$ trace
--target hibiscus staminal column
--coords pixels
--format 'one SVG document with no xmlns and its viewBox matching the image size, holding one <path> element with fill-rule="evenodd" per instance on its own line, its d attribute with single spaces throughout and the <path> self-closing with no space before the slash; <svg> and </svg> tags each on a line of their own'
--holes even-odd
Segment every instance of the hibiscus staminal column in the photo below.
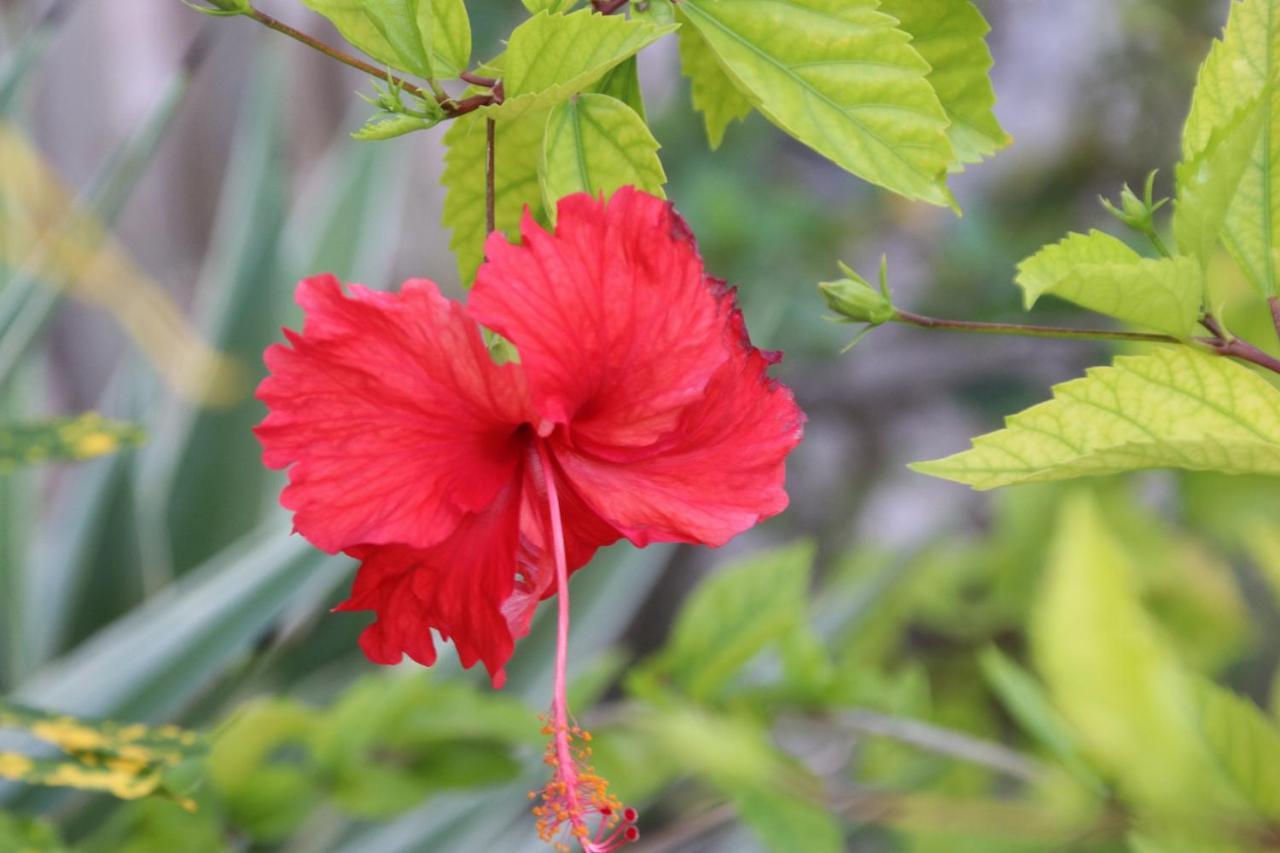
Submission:
<svg viewBox="0 0 1280 853">
<path fill-rule="evenodd" d="M 591 734 L 571 721 L 567 703 L 567 653 L 570 617 L 570 605 L 563 525 L 555 479 L 545 444 L 540 438 L 536 443 L 538 459 L 545 485 L 556 574 L 556 593 L 558 609 L 557 639 L 551 715 L 542 731 L 550 737 L 544 760 L 552 769 L 552 778 L 538 795 L 540 803 L 533 808 L 541 838 L 567 852 L 567 839 L 576 839 L 585 853 L 608 853 L 638 839 L 639 833 L 634 825 L 637 815 L 633 808 L 623 809 L 617 799 L 608 792 L 607 782 L 588 764 L 591 754 Z"/>
</svg>

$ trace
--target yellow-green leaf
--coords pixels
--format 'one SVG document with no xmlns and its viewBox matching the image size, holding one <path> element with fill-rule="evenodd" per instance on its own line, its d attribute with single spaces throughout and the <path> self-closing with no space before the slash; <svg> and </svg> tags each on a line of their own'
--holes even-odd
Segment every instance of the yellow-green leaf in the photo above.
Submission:
<svg viewBox="0 0 1280 853">
<path fill-rule="evenodd" d="M 948 133 L 959 164 L 979 162 L 1007 145 L 1010 140 L 993 113 L 996 98 L 989 76 L 993 61 L 985 39 L 991 28 L 971 0 L 882 0 L 881 10 L 898 18 L 900 27 L 912 35 L 912 45 L 931 66 L 927 79 L 934 88 L 951 122 Z"/>
<path fill-rule="evenodd" d="M 443 221 L 452 231 L 450 246 L 455 253 L 461 280 L 466 286 L 471 283 L 482 260 L 486 230 L 485 207 L 486 155 L 486 120 L 480 113 L 471 113 L 453 121 L 444 138 L 447 150 L 441 181 L 446 188 Z M 539 110 L 521 114 L 509 120 L 495 122 L 495 219 L 497 229 L 509 233 L 516 229 L 526 206 L 535 217 L 544 218 L 538 174 L 548 110 Z"/>
<path fill-rule="evenodd" d="M 545 110 L 588 88 L 614 67 L 662 36 L 674 30 L 674 26 L 661 26 L 644 19 L 628 19 L 621 16 L 606 16 L 584 9 L 567 15 L 540 13 L 513 30 L 504 57 L 504 103 L 483 108 L 479 111 L 502 121 L 514 120 L 528 112 Z"/>
<path fill-rule="evenodd" d="M 1247 0 L 1231 4 L 1230 16 L 1221 41 L 1217 41 L 1200 69 L 1182 141 L 1184 159 L 1191 160 L 1206 151 L 1216 132 L 1227 126 L 1255 100 L 1259 100 L 1259 128 L 1235 196 L 1227 212 L 1222 239 L 1253 284 L 1265 294 L 1276 294 L 1276 249 L 1280 239 L 1280 88 L 1275 81 L 1280 69 L 1280 0 Z"/>
<path fill-rule="evenodd" d="M 554 108 L 549 117 L 545 136 L 541 173 L 544 202 L 549 213 L 553 212 L 557 199 L 575 192 L 610 195 L 621 186 L 630 185 L 662 197 L 666 177 L 657 155 L 659 146 L 642 119 L 626 103 L 606 95 L 589 93 L 576 96 Z"/>
<path fill-rule="evenodd" d="M 1200 315 L 1203 290 L 1203 272 L 1199 264 L 1187 257 L 1145 259 L 1117 238 L 1095 230 L 1086 235 L 1074 233 L 1058 243 L 1046 247 L 1020 264 L 1016 281 L 1023 290 L 1026 307 L 1030 309 L 1043 294 L 1051 294 L 1097 312 L 1183 338 L 1191 336 Z"/>
<path fill-rule="evenodd" d="M 382 63 L 427 78 L 453 78 L 469 63 L 472 37 L 464 0 L 303 0 L 309 8 L 329 19 L 348 42 Z"/>
<path fill-rule="evenodd" d="M 728 125 L 747 117 L 753 108 L 750 99 L 738 89 L 732 78 L 728 76 L 695 26 L 683 25 L 678 32 L 678 43 L 682 74 L 690 79 L 692 106 L 702 114 L 709 145 L 713 150 L 719 148 Z"/>
<path fill-rule="evenodd" d="M 455 79 L 470 63 L 472 47 L 472 36 L 469 18 L 464 0 L 430 0 L 429 9 L 424 0 L 419 0 L 418 22 L 421 29 L 424 25 L 424 17 L 429 14 L 433 31 L 432 42 L 432 76 L 437 79 Z"/>
<path fill-rule="evenodd" d="M 694 25 L 734 82 L 775 125 L 855 175 L 903 195 L 941 205 L 955 205 L 946 183 L 946 173 L 955 156 L 947 134 L 948 118 L 927 76 L 931 67 L 910 44 L 910 35 L 897 27 L 896 19 L 877 10 L 878 0 L 684 0 L 678 5 L 689 22 Z"/>
<path fill-rule="evenodd" d="M 1280 733 L 1273 722 L 1251 701 L 1218 686 L 1205 678 L 1195 681 L 1195 696 L 1200 728 L 1212 754 L 1236 789 L 1262 817 L 1274 820 L 1280 818 Z"/>
<path fill-rule="evenodd" d="M 1197 729 L 1196 694 L 1186 673 L 1141 605 L 1128 555 L 1108 530 L 1092 497 L 1081 492 L 1065 503 L 1051 548 L 1044 586 L 1030 625 L 1033 654 L 1056 706 L 1072 726 L 1090 760 L 1139 807 L 1169 814 L 1221 807 L 1233 803 Z"/>
<path fill-rule="evenodd" d="M 1237 112 L 1232 119 L 1215 129 L 1201 151 L 1179 163 L 1176 172 L 1177 195 L 1172 224 L 1179 251 L 1198 258 L 1203 266 L 1207 266 L 1219 241 L 1228 212 L 1250 160 L 1250 155 L 1258 137 L 1261 116 L 1260 101 L 1256 99 Z"/>
<path fill-rule="evenodd" d="M 1159 467 L 1280 475 L 1280 392 L 1250 369 L 1222 357 L 1206 354 L 1187 346 L 1158 347 L 1149 354 L 1117 358 L 1113 366 L 1092 368 L 1085 377 L 1054 386 L 1054 399 L 1007 418 L 1005 429 L 975 438 L 971 449 L 946 458 L 915 464 L 912 469 L 984 490 L 1019 483 L 1049 481 Z"/>
<path fill-rule="evenodd" d="M 112 453 L 125 448 L 141 444 L 145 439 L 145 432 L 136 425 L 108 420 L 93 412 L 81 416 L 18 424 L 0 424 L 0 474 L 18 466 L 58 461 L 78 461 Z"/>
</svg>

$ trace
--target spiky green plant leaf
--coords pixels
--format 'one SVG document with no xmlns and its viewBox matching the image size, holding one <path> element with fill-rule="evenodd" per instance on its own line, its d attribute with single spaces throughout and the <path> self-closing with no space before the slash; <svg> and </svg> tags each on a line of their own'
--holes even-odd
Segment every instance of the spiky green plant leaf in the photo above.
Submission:
<svg viewBox="0 0 1280 853">
<path fill-rule="evenodd" d="M 80 416 L 17 424 L 0 424 L 0 474 L 18 466 L 61 461 L 79 461 L 115 452 L 128 447 L 140 445 L 145 439 L 145 432 L 136 425 L 108 420 L 99 414 L 91 412 Z"/>
<path fill-rule="evenodd" d="M 899 19 L 899 26 L 912 35 L 912 45 L 931 66 L 928 76 L 950 120 L 948 134 L 959 163 L 976 163 L 1006 146 L 1010 140 L 993 113 L 996 98 L 989 76 L 993 61 L 985 39 L 991 28 L 971 0 L 883 0 L 881 10 Z"/>
<path fill-rule="evenodd" d="M 452 122 L 444 138 L 447 149 L 441 180 L 446 189 L 442 221 L 452 232 L 450 247 L 455 252 L 460 278 L 465 285 L 471 283 L 483 257 L 483 246 L 486 236 L 486 119 L 478 113 L 471 113 Z M 495 123 L 495 223 L 498 230 L 510 233 L 517 228 L 526 206 L 535 217 L 543 218 L 542 196 L 538 173 L 549 110 L 535 110 Z"/>
<path fill-rule="evenodd" d="M 751 100 L 741 91 L 722 67 L 706 41 L 695 27 L 684 24 L 678 32 L 678 45 L 682 73 L 690 80 L 692 106 L 702 115 L 709 144 L 712 149 L 719 149 L 729 124 L 745 119 L 753 109 Z"/>
<path fill-rule="evenodd" d="M 1280 89 L 1275 80 L 1280 68 L 1280 0 L 1245 0 L 1233 3 L 1222 39 L 1215 43 L 1199 72 L 1182 141 L 1183 156 L 1189 161 L 1208 149 L 1215 133 L 1226 127 L 1255 100 L 1259 100 L 1259 128 L 1234 199 L 1228 208 L 1223 233 L 1224 242 L 1255 287 L 1266 294 L 1276 294 L 1276 247 L 1280 240 Z"/>
<path fill-rule="evenodd" d="M 1199 319 L 1203 292 L 1203 274 L 1199 264 L 1187 257 L 1145 259 L 1117 238 L 1096 230 L 1086 235 L 1073 233 L 1060 242 L 1046 247 L 1020 264 L 1016 281 L 1023 290 L 1025 305 L 1029 310 L 1042 295 L 1051 294 L 1097 312 L 1183 338 L 1190 336 Z"/>
<path fill-rule="evenodd" d="M 1253 371 L 1232 361 L 1184 346 L 1159 348 L 1146 355 L 1117 358 L 1112 366 L 1089 369 L 1087 376 L 1054 386 L 1054 398 L 1008 418 L 1005 429 L 975 438 L 971 449 L 946 458 L 915 464 L 912 469 L 984 490 L 1019 483 L 1050 481 L 1160 467 L 1280 475 L 1280 392 Z"/>
<path fill-rule="evenodd" d="M 606 95 L 585 93 L 556 106 L 548 118 L 540 173 L 544 202 L 549 213 L 553 211 L 557 200 L 566 195 L 577 192 L 610 195 L 621 186 L 631 185 L 662 197 L 666 177 L 657 155 L 659 146 L 642 119 L 626 103 Z"/>
<path fill-rule="evenodd" d="M 567 15 L 539 13 L 512 31 L 503 60 L 504 103 L 482 108 L 481 112 L 502 121 L 509 121 L 532 111 L 543 111 L 590 87 L 613 68 L 673 29 L 642 18 L 628 19 L 621 16 L 605 16 L 584 9 Z"/>
<path fill-rule="evenodd" d="M 859 177 L 908 197 L 940 205 L 955 205 L 946 183 L 946 172 L 956 157 L 947 136 L 948 118 L 927 76 L 931 67 L 910 44 L 910 35 L 897 27 L 896 19 L 877 10 L 878 0 L 685 0 L 679 6 L 738 87 L 748 93 L 755 106 L 778 127 Z"/>
</svg>

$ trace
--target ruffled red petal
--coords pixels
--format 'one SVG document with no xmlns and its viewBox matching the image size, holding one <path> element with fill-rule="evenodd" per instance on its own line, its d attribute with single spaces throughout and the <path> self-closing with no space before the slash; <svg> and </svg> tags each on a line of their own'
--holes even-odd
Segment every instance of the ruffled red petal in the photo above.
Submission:
<svg viewBox="0 0 1280 853">
<path fill-rule="evenodd" d="M 556 435 L 554 449 L 558 464 L 593 510 L 640 547 L 651 541 L 679 541 L 718 546 L 762 520 L 783 511 L 789 501 L 784 488 L 784 459 L 802 438 L 804 418 L 789 389 L 766 376 L 768 367 L 779 358 L 755 348 L 749 341 L 740 313 L 733 304 L 733 294 L 719 282 L 708 279 L 703 286 L 717 297 L 724 318 L 719 335 L 733 354 L 717 371 L 702 395 L 683 410 L 674 431 L 649 447 L 625 451 L 583 440 L 576 432 Z"/>
<path fill-rule="evenodd" d="M 519 482 L 510 483 L 484 511 L 467 515 L 452 535 L 429 549 L 416 549 L 400 545 L 364 546 L 349 549 L 347 553 L 362 561 L 350 598 L 336 610 L 374 610 L 378 619 L 363 632 L 360 644 L 371 661 L 382 664 L 399 664 L 405 654 L 423 665 L 432 666 L 437 656 L 430 630 L 435 629 L 443 639 L 452 641 L 464 668 L 483 661 L 495 687 L 501 687 L 505 679 L 504 668 L 513 651 L 515 638 L 503 609 L 515 588 L 519 539 Z"/>
<path fill-rule="evenodd" d="M 354 285 L 348 297 L 332 275 L 302 281 L 297 298 L 307 314 L 303 333 L 284 332 L 292 345 L 274 344 L 265 355 L 270 374 L 259 386 L 258 395 L 271 412 L 255 431 L 264 446 L 264 463 L 273 468 L 289 468 L 290 482 L 280 500 L 296 513 L 295 528 L 319 547 L 331 553 L 357 545 L 394 544 L 426 549 L 450 536 L 466 514 L 490 506 L 502 488 L 514 480 L 526 441 L 516 431 L 530 416 L 523 376 L 515 365 L 495 366 L 475 325 L 459 304 L 443 298 L 431 281 L 408 281 L 398 293 L 379 293 Z"/>
<path fill-rule="evenodd" d="M 473 317 L 511 340 L 519 351 L 543 435 L 552 425 L 572 423 L 572 430 L 600 444 L 624 447 L 645 446 L 675 428 L 684 407 L 704 394 L 708 382 L 730 355 L 720 331 L 725 320 L 715 299 L 703 284 L 703 269 L 688 228 L 667 202 L 629 187 L 619 189 L 608 203 L 581 193 L 560 200 L 555 235 L 545 232 L 527 215 L 522 225 L 523 244 L 512 245 L 501 235 L 493 235 L 486 246 L 488 261 L 480 269 L 468 306 Z"/>
</svg>

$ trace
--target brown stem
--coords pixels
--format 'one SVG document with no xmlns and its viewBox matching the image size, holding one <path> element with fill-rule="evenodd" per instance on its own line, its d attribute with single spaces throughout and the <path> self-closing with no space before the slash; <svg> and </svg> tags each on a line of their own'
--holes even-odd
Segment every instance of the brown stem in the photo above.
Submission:
<svg viewBox="0 0 1280 853">
<path fill-rule="evenodd" d="M 614 14 L 623 8 L 630 0 L 592 0 L 592 5 L 595 10 L 601 14 L 606 15 Z"/>
<path fill-rule="evenodd" d="M 486 88 L 492 88 L 498 83 L 497 79 L 481 76 L 465 70 L 459 72 L 459 78 L 470 84 Z"/>
<path fill-rule="evenodd" d="M 265 26 L 312 48 L 337 61 L 368 74 L 423 100 L 435 100 L 449 117 L 455 118 L 473 111 L 483 106 L 501 102 L 501 96 L 498 92 L 488 95 L 477 95 L 458 101 L 443 95 L 436 95 L 402 78 L 398 77 L 363 60 L 340 51 L 306 34 L 253 7 L 246 15 Z M 494 81 L 495 86 L 500 86 L 499 81 Z"/>
<path fill-rule="evenodd" d="M 492 233 L 496 228 L 496 124 L 494 118 L 490 117 L 486 119 L 486 147 L 485 200 L 486 234 Z"/>
</svg>

